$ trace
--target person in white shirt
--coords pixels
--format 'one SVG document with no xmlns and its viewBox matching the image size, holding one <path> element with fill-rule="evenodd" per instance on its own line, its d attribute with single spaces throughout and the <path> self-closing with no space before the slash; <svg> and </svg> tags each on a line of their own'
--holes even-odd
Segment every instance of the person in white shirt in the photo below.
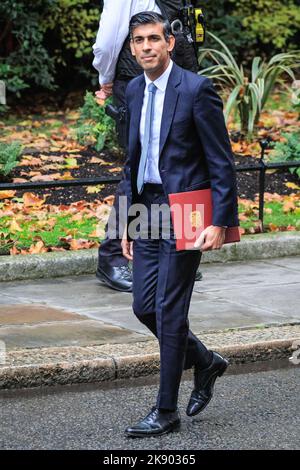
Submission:
<svg viewBox="0 0 300 470">
<path fill-rule="evenodd" d="M 93 65 L 99 74 L 99 80 L 100 90 L 95 93 L 97 98 L 103 102 L 113 95 L 114 106 L 119 112 L 120 118 L 116 120 L 117 133 L 120 146 L 125 149 L 126 145 L 125 91 L 130 80 L 143 73 L 143 70 L 132 55 L 130 50 L 129 29 L 130 20 L 135 14 L 145 11 L 160 13 L 171 22 L 180 19 L 180 13 L 184 0 L 104 0 L 103 10 L 101 16 L 99 28 L 93 50 L 94 56 Z M 119 238 L 110 238 L 106 226 L 106 237 L 99 248 L 98 265 L 96 275 L 99 280 L 114 289 L 127 292 L 132 292 L 132 274 L 128 266 L 128 261 L 123 257 L 121 245 L 122 234 L 118 234 Z M 177 34 L 176 45 L 172 57 L 177 64 L 197 73 L 198 65 L 194 47 L 187 39 L 186 34 Z M 119 226 L 119 196 L 125 195 L 124 181 L 120 182 L 116 193 L 114 206 L 117 219 L 117 226 Z M 202 274 L 198 271 L 196 279 L 201 280 Z M 158 98 L 163 95 L 162 89 L 158 93 Z M 157 128 L 161 127 L 160 122 L 156 122 Z M 158 139 L 152 146 L 159 145 Z"/>
</svg>

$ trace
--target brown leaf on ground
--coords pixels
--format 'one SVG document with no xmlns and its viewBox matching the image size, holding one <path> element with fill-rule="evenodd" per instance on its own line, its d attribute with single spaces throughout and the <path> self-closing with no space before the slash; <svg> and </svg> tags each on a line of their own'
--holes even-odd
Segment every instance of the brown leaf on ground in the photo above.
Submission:
<svg viewBox="0 0 300 470">
<path fill-rule="evenodd" d="M 93 186 L 89 186 L 86 188 L 86 192 L 89 194 L 99 193 L 105 186 L 106 185 L 97 185 Z"/>
<path fill-rule="evenodd" d="M 11 224 L 10 222 L 9 230 L 11 233 L 15 233 L 19 231 L 22 231 L 22 229 L 18 223 L 15 219 L 12 219 Z"/>
<path fill-rule="evenodd" d="M 15 196 L 16 192 L 15 190 L 1 190 L 0 193 L 0 200 L 2 199 L 13 198 Z"/>
<path fill-rule="evenodd" d="M 273 223 L 269 223 L 268 226 L 271 232 L 273 232 L 278 231 L 278 227 L 277 225 Z"/>
<path fill-rule="evenodd" d="M 100 158 L 96 157 L 92 157 L 89 161 L 90 164 L 96 164 L 107 165 L 111 166 L 112 164 L 111 162 L 107 162 Z"/>
<path fill-rule="evenodd" d="M 273 211 L 272 208 L 266 208 L 265 206 L 264 211 L 266 214 L 272 214 Z"/>
<path fill-rule="evenodd" d="M 57 163 L 64 162 L 64 157 L 62 156 L 54 156 L 50 155 L 50 156 L 45 155 L 41 155 L 40 157 L 42 160 Z"/>
<path fill-rule="evenodd" d="M 296 208 L 295 202 L 291 199 L 287 199 L 289 200 L 285 200 L 282 209 L 284 213 L 286 213 L 293 212 Z"/>
<path fill-rule="evenodd" d="M 60 176 L 58 179 L 61 180 L 69 180 L 74 179 L 72 175 L 71 176 L 71 172 L 67 171 L 68 172 L 65 172 L 61 175 Z"/>
<path fill-rule="evenodd" d="M 292 189 L 300 190 L 300 186 L 299 186 L 296 184 L 292 182 L 288 182 L 284 184 L 286 185 L 285 186 Z"/>
<path fill-rule="evenodd" d="M 119 167 L 117 167 L 107 170 L 111 173 L 124 171 L 123 170 L 123 168 Z"/>
<path fill-rule="evenodd" d="M 11 256 L 12 255 L 16 255 L 20 254 L 20 251 L 15 247 L 17 246 L 13 246 L 9 251 Z"/>
<path fill-rule="evenodd" d="M 246 213 L 240 213 L 239 216 L 239 220 L 242 221 L 248 221 L 249 219 L 250 218 L 246 215 L 244 214 Z"/>
<path fill-rule="evenodd" d="M 107 196 L 106 199 L 105 197 L 103 201 L 110 206 L 112 206 L 114 204 L 115 196 L 113 195 L 109 195 L 111 196 Z"/>
<path fill-rule="evenodd" d="M 265 192 L 264 197 L 265 202 L 278 201 L 282 201 L 282 196 L 276 193 L 271 193 Z M 258 199 L 258 195 L 257 194 L 256 199 Z"/>
<path fill-rule="evenodd" d="M 42 206 L 44 203 L 46 199 L 42 199 L 40 198 L 36 195 L 33 193 L 27 192 L 23 194 L 23 199 L 24 205 L 25 207 L 38 206 Z"/>
<path fill-rule="evenodd" d="M 22 183 L 26 182 L 27 183 L 28 181 L 26 179 L 22 178 L 13 178 L 12 182 L 15 183 Z"/>
<path fill-rule="evenodd" d="M 34 157 L 30 155 L 23 155 L 22 159 L 18 164 L 18 166 L 39 166 L 43 164 L 42 160 L 40 158 Z"/>
<path fill-rule="evenodd" d="M 28 250 L 30 254 L 38 254 L 47 252 L 48 250 L 45 246 L 43 241 L 41 240 L 39 240 L 36 244 L 32 244 Z"/>
<path fill-rule="evenodd" d="M 71 221 L 81 221 L 83 219 L 84 213 L 80 213 L 80 212 L 71 217 Z"/>
<path fill-rule="evenodd" d="M 85 239 L 72 239 L 70 245 L 71 250 L 89 249 L 93 247 L 97 246 L 97 242 Z"/>
<path fill-rule="evenodd" d="M 60 173 L 54 173 L 47 175 L 43 175 L 39 174 L 34 176 L 31 178 L 30 177 L 30 181 L 51 181 L 58 180 L 62 179 Z"/>
</svg>

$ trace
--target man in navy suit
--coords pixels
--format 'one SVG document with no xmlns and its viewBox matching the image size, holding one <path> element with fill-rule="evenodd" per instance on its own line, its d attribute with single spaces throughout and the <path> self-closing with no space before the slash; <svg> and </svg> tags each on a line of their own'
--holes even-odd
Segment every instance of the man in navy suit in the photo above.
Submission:
<svg viewBox="0 0 300 470">
<path fill-rule="evenodd" d="M 182 69 L 171 61 L 170 56 L 175 40 L 171 33 L 170 25 L 161 15 L 151 12 L 144 12 L 133 16 L 130 23 L 131 51 L 144 70 L 144 74 L 132 80 L 128 85 L 126 97 L 129 118 L 128 125 L 128 158 L 125 167 L 127 193 L 130 205 L 138 203 L 147 209 L 148 234 L 156 232 L 157 237 L 133 236 L 130 229 L 133 218 L 129 216 L 122 243 L 123 255 L 133 261 L 133 309 L 135 314 L 158 338 L 160 349 L 160 385 L 156 403 L 146 417 L 125 431 L 127 436 L 140 437 L 159 435 L 172 431 L 180 425 L 180 417 L 177 405 L 179 387 L 183 370 L 194 367 L 194 387 L 186 411 L 189 417 L 201 412 L 211 399 L 216 378 L 224 373 L 229 362 L 215 352 L 209 350 L 189 329 L 188 313 L 195 275 L 203 251 L 222 248 L 226 227 L 238 225 L 236 178 L 233 158 L 222 110 L 222 102 L 209 79 Z M 207 227 L 202 235 L 204 241 L 200 250 L 177 251 L 172 225 L 169 238 L 163 233 L 165 221 L 153 219 L 151 208 L 155 205 L 168 204 L 168 194 L 208 188 L 212 188 L 213 208 L 213 225 Z"/>
</svg>

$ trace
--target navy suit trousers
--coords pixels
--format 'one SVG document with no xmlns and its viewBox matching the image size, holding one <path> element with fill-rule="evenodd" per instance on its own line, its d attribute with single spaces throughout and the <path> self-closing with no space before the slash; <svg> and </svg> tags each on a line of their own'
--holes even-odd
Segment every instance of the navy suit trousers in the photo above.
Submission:
<svg viewBox="0 0 300 470">
<path fill-rule="evenodd" d="M 133 310 L 138 319 L 149 328 L 158 339 L 160 348 L 160 386 L 156 406 L 160 408 L 175 409 L 177 405 L 179 387 L 183 370 L 188 369 L 196 364 L 203 368 L 207 367 L 211 361 L 211 353 L 189 329 L 188 313 L 196 272 L 201 256 L 201 251 L 176 251 L 176 243 L 172 229 L 170 239 L 163 239 L 162 220 L 160 220 L 157 227 L 158 237 L 150 239 L 135 238 L 133 242 Z M 150 209 L 152 204 L 169 203 L 161 187 L 156 185 L 146 185 L 139 201 L 148 208 L 149 223 L 151 222 Z"/>
</svg>

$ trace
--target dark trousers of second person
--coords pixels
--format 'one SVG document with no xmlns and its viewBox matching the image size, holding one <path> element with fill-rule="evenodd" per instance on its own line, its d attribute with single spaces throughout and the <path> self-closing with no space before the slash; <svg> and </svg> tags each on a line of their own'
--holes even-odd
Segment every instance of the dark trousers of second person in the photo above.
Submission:
<svg viewBox="0 0 300 470">
<path fill-rule="evenodd" d="M 150 228 L 160 235 L 156 238 L 135 238 L 133 242 L 133 310 L 138 319 L 149 328 L 152 333 L 158 338 L 160 349 L 160 385 L 156 407 L 172 410 L 177 408 L 178 393 L 183 369 L 188 369 L 197 364 L 201 369 L 209 366 L 212 359 L 211 353 L 205 346 L 189 329 L 188 312 L 195 279 L 195 274 L 201 258 L 201 252 L 197 250 L 176 251 L 176 243 L 171 221 L 170 237 L 166 238 L 164 225 L 165 223 L 162 219 L 151 221 L 151 204 L 168 204 L 168 200 L 163 190 L 163 185 L 145 184 L 143 191 L 138 202 L 147 207 L 148 215 L 148 232 Z M 155 223 L 159 227 L 154 227 Z"/>
<path fill-rule="evenodd" d="M 114 202 L 115 216 L 113 215 L 110 217 L 116 217 L 116 238 L 110 238 L 108 228 L 109 226 L 115 225 L 114 223 L 110 225 L 110 218 L 105 230 L 106 235 L 99 248 L 98 265 L 102 266 L 100 261 L 107 262 L 112 266 L 124 266 L 128 265 L 128 260 L 123 257 L 121 245 L 122 234 L 118 233 L 120 213 L 119 208 L 119 196 L 125 196 L 125 184 L 123 180 L 118 185 Z M 113 88 L 113 99 L 115 107 L 125 106 L 125 94 L 128 83 L 128 81 L 122 80 L 115 80 Z M 117 123 L 117 131 L 119 144 L 124 150 L 126 146 L 126 123 L 125 119 L 122 123 Z"/>
</svg>

